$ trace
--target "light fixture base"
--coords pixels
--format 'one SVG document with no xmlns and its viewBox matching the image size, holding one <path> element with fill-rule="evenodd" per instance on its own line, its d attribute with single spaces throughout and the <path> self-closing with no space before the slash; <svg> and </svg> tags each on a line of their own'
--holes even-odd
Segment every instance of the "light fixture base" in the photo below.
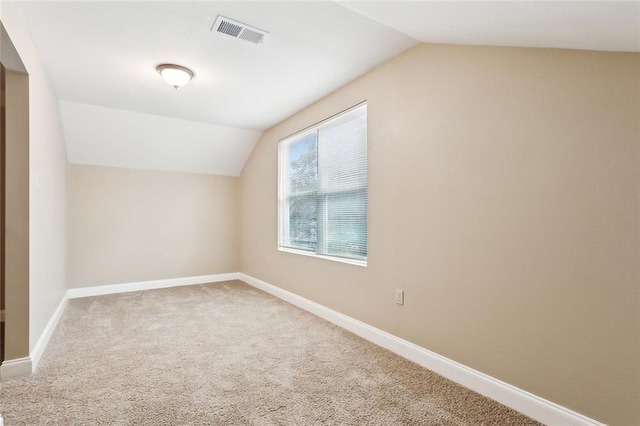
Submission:
<svg viewBox="0 0 640 426">
<path fill-rule="evenodd" d="M 190 82 L 196 75 L 188 68 L 179 65 L 171 64 L 161 64 L 156 67 L 157 72 L 162 76 L 165 81 L 176 89 L 184 86 Z"/>
</svg>

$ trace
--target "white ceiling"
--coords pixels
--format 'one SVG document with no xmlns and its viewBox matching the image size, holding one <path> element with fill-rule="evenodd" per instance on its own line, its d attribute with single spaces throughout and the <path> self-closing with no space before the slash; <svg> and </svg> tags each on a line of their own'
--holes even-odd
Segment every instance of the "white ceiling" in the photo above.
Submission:
<svg viewBox="0 0 640 426">
<path fill-rule="evenodd" d="M 570 48 L 602 50 L 640 51 L 640 2 L 415 2 L 393 1 L 355 2 L 263 2 L 208 2 L 44 1 L 19 4 L 39 54 L 59 98 L 69 161 L 75 163 L 238 176 L 261 132 L 392 57 L 422 42 Z M 219 14 L 271 32 L 263 45 L 255 46 L 209 30 Z M 159 77 L 154 67 L 167 62 L 190 67 L 197 76 L 188 86 L 175 91 Z"/>
<path fill-rule="evenodd" d="M 155 169 L 171 171 L 233 176 L 239 175 L 261 132 L 177 119 L 142 113 L 65 101 L 60 101 L 60 114 L 65 126 L 65 139 L 69 162 L 76 164 L 83 164 L 141 169 Z M 234 145 L 234 149 L 229 149 L 230 142 Z"/>
<path fill-rule="evenodd" d="M 424 1 L 420 2 L 392 1 L 350 1 L 340 2 L 343 6 L 397 30 L 425 43 L 433 43 L 533 47 L 546 47 L 591 50 L 640 52 L 640 1 L 555 1 Z"/>
</svg>

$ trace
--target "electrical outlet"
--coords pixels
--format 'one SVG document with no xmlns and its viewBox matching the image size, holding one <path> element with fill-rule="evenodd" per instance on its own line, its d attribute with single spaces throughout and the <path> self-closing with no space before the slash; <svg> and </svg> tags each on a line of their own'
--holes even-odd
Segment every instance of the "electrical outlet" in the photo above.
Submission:
<svg viewBox="0 0 640 426">
<path fill-rule="evenodd" d="M 395 303 L 400 305 L 404 305 L 404 290 L 400 289 L 396 289 L 395 292 Z"/>
</svg>

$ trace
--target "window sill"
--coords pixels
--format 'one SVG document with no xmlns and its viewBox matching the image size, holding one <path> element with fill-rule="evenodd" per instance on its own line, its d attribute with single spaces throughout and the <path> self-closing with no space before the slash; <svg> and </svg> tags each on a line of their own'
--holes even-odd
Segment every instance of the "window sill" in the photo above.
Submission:
<svg viewBox="0 0 640 426">
<path fill-rule="evenodd" d="M 363 267 L 367 267 L 367 260 L 359 260 L 328 256 L 324 255 L 320 255 L 301 250 L 294 249 L 282 247 L 278 247 L 278 250 L 284 252 L 317 258 L 325 259 L 327 260 L 359 266 Z"/>
</svg>

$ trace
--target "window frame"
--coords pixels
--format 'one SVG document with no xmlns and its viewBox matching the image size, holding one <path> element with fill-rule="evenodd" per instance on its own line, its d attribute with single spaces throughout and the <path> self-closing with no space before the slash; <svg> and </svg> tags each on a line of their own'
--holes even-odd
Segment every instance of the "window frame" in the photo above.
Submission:
<svg viewBox="0 0 640 426">
<path fill-rule="evenodd" d="M 326 233 L 328 226 L 317 224 L 318 234 L 315 249 L 311 248 L 307 250 L 299 247 L 291 247 L 284 244 L 284 235 L 289 226 L 289 222 L 285 217 L 288 210 L 288 200 L 292 197 L 287 197 L 286 189 L 287 180 L 282 178 L 284 174 L 284 168 L 289 166 L 288 150 L 283 147 L 288 147 L 293 139 L 301 139 L 307 135 L 317 134 L 320 127 L 327 123 L 362 107 L 368 105 L 366 100 L 347 109 L 279 140 L 277 153 L 278 161 L 278 169 L 277 220 L 278 224 L 277 233 L 277 250 L 283 252 L 323 259 L 359 266 L 366 267 L 368 263 L 368 251 L 369 221 L 368 214 L 365 222 L 367 235 L 367 256 L 362 259 L 357 259 L 329 254 L 319 253 L 320 243 L 325 245 L 323 252 L 326 252 L 327 238 L 320 238 L 320 228 Z M 327 214 L 316 214 L 318 223 L 321 217 L 325 222 L 329 219 Z M 367 212 L 368 210 L 368 188 L 369 184 L 367 179 L 367 186 L 363 189 L 367 195 Z M 325 198 L 329 195 L 323 194 L 318 191 L 313 192 Z M 323 201 L 322 208 L 328 209 L 328 203 Z M 354 192 L 353 188 L 339 192 Z M 320 141 L 316 139 L 316 145 Z M 367 158 L 368 156 L 368 144 L 367 146 Z M 368 178 L 368 165 L 367 167 L 367 176 Z M 303 196 L 297 194 L 294 196 Z"/>
</svg>

